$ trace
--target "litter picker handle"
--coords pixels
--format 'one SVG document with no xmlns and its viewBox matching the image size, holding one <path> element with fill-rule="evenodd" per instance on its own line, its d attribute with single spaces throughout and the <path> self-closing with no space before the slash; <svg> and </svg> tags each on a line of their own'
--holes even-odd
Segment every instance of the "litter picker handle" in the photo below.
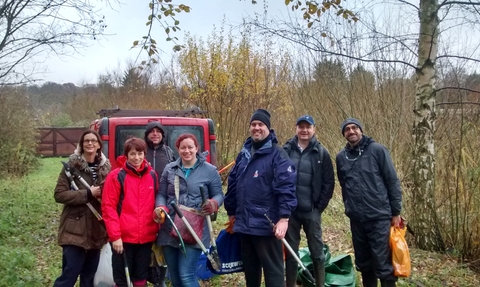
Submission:
<svg viewBox="0 0 480 287">
<path fill-rule="evenodd" d="M 184 217 L 182 211 L 180 210 L 175 202 L 172 202 L 171 205 L 177 215 L 181 218 L 183 218 Z"/>
<path fill-rule="evenodd" d="M 205 246 L 195 232 L 188 221 L 183 215 L 183 214 L 180 209 L 175 202 L 172 202 L 171 205 L 172 207 L 183 222 L 185 226 L 196 242 L 200 247 L 204 254 L 205 254 L 215 270 L 220 271 L 220 265 L 219 265 L 208 251 Z"/>
<path fill-rule="evenodd" d="M 285 238 L 282 238 L 281 240 L 283 244 L 292 256 L 295 259 L 302 269 L 303 273 L 310 281 L 310 282 L 315 283 L 315 279 L 314 278 L 310 272 L 305 266 L 301 260 L 296 253 L 288 243 Z M 275 225 L 270 218 L 269 218 L 267 214 L 264 214 L 264 215 L 267 219 L 272 227 L 276 226 Z"/>
<path fill-rule="evenodd" d="M 200 191 L 202 198 L 202 204 L 205 204 L 208 200 L 208 191 L 205 185 L 201 185 L 200 187 Z"/>
</svg>

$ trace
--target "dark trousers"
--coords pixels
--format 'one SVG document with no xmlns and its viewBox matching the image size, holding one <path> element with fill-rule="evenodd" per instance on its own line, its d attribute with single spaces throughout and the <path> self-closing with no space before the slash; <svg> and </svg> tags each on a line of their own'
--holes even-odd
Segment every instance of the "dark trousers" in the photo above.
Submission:
<svg viewBox="0 0 480 287">
<path fill-rule="evenodd" d="M 310 211 L 301 211 L 295 210 L 292 214 L 289 221 L 288 228 L 285 238 L 296 254 L 298 255 L 299 245 L 301 240 L 301 236 L 300 234 L 302 226 L 306 236 L 311 259 L 317 264 L 322 264 L 325 260 L 325 256 L 323 250 L 323 246 L 321 224 L 321 216 L 317 208 Z M 298 264 L 294 257 L 288 252 L 286 252 L 285 268 L 286 270 L 286 287 L 295 286 L 295 284 L 297 277 Z"/>
<path fill-rule="evenodd" d="M 87 250 L 81 247 L 72 245 L 64 245 L 63 247 L 62 264 L 62 272 L 61 276 L 57 278 L 54 284 L 54 287 L 67 287 L 74 286 L 77 280 L 78 276 L 80 276 L 80 287 L 93 287 L 94 278 L 98 265 L 100 257 L 100 249 L 95 249 Z"/>
<path fill-rule="evenodd" d="M 288 224 L 288 229 L 285 238 L 297 255 L 301 238 L 300 234 L 302 225 L 306 235 L 308 246 L 312 260 L 315 261 L 324 262 L 325 258 L 323 250 L 323 246 L 321 224 L 321 216 L 318 210 L 316 209 L 307 212 L 294 210 Z M 286 262 L 296 262 L 292 255 L 287 252 Z"/>
<path fill-rule="evenodd" d="M 152 242 L 148 243 L 140 244 L 123 243 L 124 251 L 126 256 L 128 268 L 130 276 L 130 280 L 133 282 L 144 280 L 146 280 L 148 276 L 149 267 L 151 259 L 151 254 Z M 124 255 L 116 253 L 112 246 L 112 262 L 113 276 L 115 283 L 117 287 L 128 287 L 126 278 L 125 269 Z"/>
<path fill-rule="evenodd" d="M 241 257 L 243 262 L 246 284 L 247 287 L 261 287 L 262 267 L 264 275 L 266 287 L 279 287 L 284 286 L 283 250 L 281 241 L 273 236 L 257 236 L 245 234 L 241 234 Z"/>
<path fill-rule="evenodd" d="M 363 222 L 350 220 L 355 257 L 355 263 L 358 270 L 363 273 L 371 273 L 373 272 L 378 279 L 391 280 L 397 280 L 393 273 L 392 257 L 391 250 L 389 243 L 391 220 L 388 219 Z"/>
</svg>

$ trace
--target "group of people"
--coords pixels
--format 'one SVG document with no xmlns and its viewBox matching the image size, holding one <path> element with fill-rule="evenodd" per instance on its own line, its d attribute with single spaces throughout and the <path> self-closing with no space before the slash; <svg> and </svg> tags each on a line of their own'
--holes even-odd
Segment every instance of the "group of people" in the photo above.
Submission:
<svg viewBox="0 0 480 287">
<path fill-rule="evenodd" d="M 280 146 L 270 121 L 270 112 L 259 108 L 251 115 L 249 128 L 250 136 L 245 142 L 228 177 L 227 194 L 223 196 L 221 179 L 215 167 L 207 162 L 203 154 L 199 153 L 199 142 L 193 134 L 183 134 L 175 142 L 179 157 L 175 160 L 173 151 L 165 143 L 165 129 L 156 121 L 146 126 L 145 139 L 131 138 L 125 142 L 123 155 L 116 160 L 122 166 L 110 172 L 110 163 L 103 154 L 100 136 L 92 130 L 84 132 L 74 153 L 69 157 L 69 165 L 78 169 L 90 186 L 82 186 L 72 193 L 71 180 L 62 169 L 55 191 L 55 200 L 64 205 L 60 223 L 58 242 L 63 248 L 62 273 L 53 286 L 73 286 L 80 275 L 80 287 L 93 286 L 93 278 L 99 261 L 100 249 L 108 240 L 114 250 L 112 260 L 113 275 L 116 286 L 128 286 L 124 267 L 128 265 L 133 286 L 146 286 L 153 244 L 161 249 L 160 286 L 165 286 L 165 275 L 167 265 L 173 287 L 199 286 L 195 273 L 201 250 L 199 244 L 186 244 L 184 255 L 176 239 L 171 236 L 172 222 L 165 220 L 165 212 L 174 217 L 172 201 L 196 210 L 205 215 L 215 213 L 223 203 L 234 231 L 240 235 L 241 253 L 247 287 L 261 287 L 263 275 L 266 287 L 296 286 L 298 268 L 296 259 L 288 252 L 284 253 L 281 240 L 285 239 L 294 251 L 298 252 L 302 227 L 305 232 L 312 261 L 316 287 L 325 286 L 325 261 L 321 224 L 321 216 L 332 197 L 335 185 L 334 170 L 330 154 L 317 138 L 315 120 L 309 115 L 300 116 L 296 122 L 296 135 Z M 390 226 L 399 226 L 401 222 L 402 192 L 392 160 L 386 148 L 363 133 L 363 126 L 357 119 L 348 118 L 340 126 L 342 136 L 348 141 L 336 157 L 337 176 L 341 187 L 346 214 L 349 218 L 355 255 L 355 265 L 362 275 L 363 287 L 376 287 L 379 279 L 382 287 L 396 286 L 389 243 Z M 205 223 L 201 239 L 204 246 L 209 246 L 210 234 Z M 89 209 L 91 206 L 102 213 L 104 226 Z M 208 191 L 208 201 L 203 200 L 200 186 L 205 186 Z"/>
<path fill-rule="evenodd" d="M 170 235 L 171 222 L 160 220 L 166 217 L 159 210 L 168 212 L 171 217 L 175 216 L 171 206 L 172 202 L 200 210 L 206 214 L 216 212 L 223 202 L 222 182 L 215 166 L 211 165 L 199 151 L 199 143 L 193 134 L 182 134 L 175 142 L 179 157 L 175 159 L 173 150 L 165 144 L 165 130 L 159 122 L 152 122 L 147 125 L 144 139 L 133 137 L 124 142 L 124 152 L 117 160 L 119 168 L 112 170 L 109 161 L 102 152 L 102 142 L 98 132 L 91 130 L 85 131 L 80 138 L 78 147 L 69 158 L 68 165 L 78 170 L 87 186 L 77 178 L 69 178 L 64 167 L 59 176 L 55 190 L 55 200 L 64 205 L 60 222 L 58 242 L 63 248 L 62 273 L 55 281 L 54 286 L 74 286 L 80 276 L 80 287 L 93 287 L 94 277 L 99 263 L 101 247 L 109 241 L 113 250 L 112 261 L 113 279 L 117 287 L 130 286 L 128 280 L 135 286 L 147 286 L 152 254 L 161 255 L 159 270 L 156 286 L 165 286 L 166 266 L 168 266 L 171 281 L 174 286 L 199 286 L 195 276 L 195 271 L 201 252 L 199 244 L 187 244 L 185 257 L 181 252 L 179 245 Z M 205 224 L 202 238 L 203 244 L 209 247 L 210 234 Z M 206 186 L 208 200 L 203 202 L 200 186 Z M 93 208 L 103 217 L 100 221 L 89 208 Z M 160 248 L 160 252 L 151 252 L 154 246 Z M 125 271 L 126 265 L 129 271 L 129 279 Z M 175 183 L 175 176 L 178 180 L 178 188 Z M 72 188 L 72 182 L 77 188 Z"/>
<path fill-rule="evenodd" d="M 250 135 L 236 159 L 236 163 L 228 177 L 228 189 L 224 201 L 224 205 L 235 232 L 240 233 L 241 251 L 246 283 L 247 287 L 260 287 L 262 279 L 262 270 L 266 287 L 296 286 L 298 266 L 294 257 L 287 252 L 284 266 L 281 239 L 285 238 L 294 251 L 298 252 L 300 240 L 300 231 L 303 226 L 305 232 L 312 261 L 316 287 L 325 286 L 325 260 L 322 237 L 321 216 L 332 196 L 335 184 L 333 166 L 329 153 L 315 136 L 316 128 L 314 119 L 308 115 L 300 116 L 296 122 L 296 135 L 280 147 L 271 125 L 269 112 L 263 109 L 258 109 L 252 115 L 250 121 Z M 376 287 L 379 279 L 382 287 L 395 287 L 397 279 L 394 274 L 389 243 L 390 226 L 399 226 L 401 221 L 400 215 L 402 202 L 402 194 L 398 178 L 390 156 L 386 148 L 369 137 L 364 135 L 362 124 L 357 119 L 348 118 L 341 125 L 341 133 L 348 143 L 336 156 L 337 175 L 341 186 L 346 215 L 350 218 L 350 222 L 355 255 L 355 265 L 362 275 L 363 287 Z M 276 222 L 272 230 L 269 220 Z"/>
</svg>

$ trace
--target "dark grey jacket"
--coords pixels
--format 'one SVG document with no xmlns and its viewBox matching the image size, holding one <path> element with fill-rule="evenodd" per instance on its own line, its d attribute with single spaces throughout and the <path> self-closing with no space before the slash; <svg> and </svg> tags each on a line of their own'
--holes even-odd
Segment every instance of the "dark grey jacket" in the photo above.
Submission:
<svg viewBox="0 0 480 287">
<path fill-rule="evenodd" d="M 308 147 L 302 153 L 298 146 L 298 137 L 296 136 L 287 141 L 284 148 L 295 165 L 297 172 L 297 180 L 296 193 L 298 204 L 296 209 L 300 211 L 310 211 L 316 208 L 320 213 L 324 211 L 328 204 L 333 194 L 334 186 L 334 172 L 332 162 L 329 154 L 326 148 L 322 146 L 315 136 L 313 136 Z"/>
<path fill-rule="evenodd" d="M 337 175 L 342 188 L 342 194 L 345 207 L 345 214 L 351 219 L 364 222 L 372 220 L 387 219 L 400 214 L 402 206 L 402 193 L 397 175 L 391 158 L 386 148 L 369 137 L 364 135 L 358 146 L 352 148 L 348 145 L 336 155 Z"/>
</svg>

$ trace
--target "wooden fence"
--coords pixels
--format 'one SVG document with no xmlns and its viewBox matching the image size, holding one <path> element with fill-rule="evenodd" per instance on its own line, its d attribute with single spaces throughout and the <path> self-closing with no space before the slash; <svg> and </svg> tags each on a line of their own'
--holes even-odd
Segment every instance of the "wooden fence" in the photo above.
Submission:
<svg viewBox="0 0 480 287">
<path fill-rule="evenodd" d="M 60 128 L 46 127 L 44 128 L 39 128 L 39 142 L 37 148 L 37 154 L 47 157 L 68 156 L 73 153 L 77 145 L 79 139 L 82 134 L 87 128 L 85 127 L 72 127 Z"/>
</svg>

